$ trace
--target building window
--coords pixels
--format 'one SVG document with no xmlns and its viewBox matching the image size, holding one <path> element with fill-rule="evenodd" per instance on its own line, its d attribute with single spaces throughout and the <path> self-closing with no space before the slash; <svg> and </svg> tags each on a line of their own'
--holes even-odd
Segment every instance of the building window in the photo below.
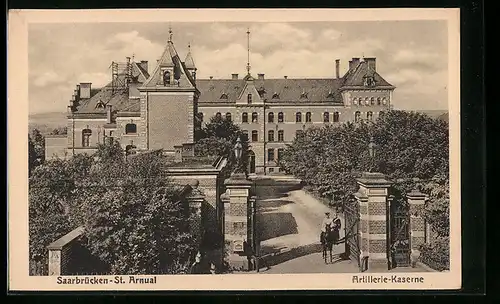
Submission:
<svg viewBox="0 0 500 304">
<path fill-rule="evenodd" d="M 248 141 L 248 132 L 247 130 L 243 130 L 242 133 L 242 140 L 244 141 Z"/>
<path fill-rule="evenodd" d="M 279 94 L 275 92 L 272 97 L 272 99 L 279 99 Z"/>
<path fill-rule="evenodd" d="M 355 122 L 359 122 L 361 117 L 361 115 L 360 111 L 356 111 L 355 114 Z"/>
<path fill-rule="evenodd" d="M 252 104 L 252 94 L 248 94 L 247 96 L 247 100 L 248 104 Z"/>
<path fill-rule="evenodd" d="M 379 105 L 383 104 L 381 103 L 381 99 L 379 96 L 377 99 L 377 105 L 381 106 Z"/>
<path fill-rule="evenodd" d="M 171 75 L 170 71 L 166 70 L 165 72 L 164 70 L 163 77 L 163 82 L 164 86 L 169 85 L 170 83 Z"/>
<path fill-rule="evenodd" d="M 221 117 L 221 113 L 219 112 L 216 113 L 216 118 L 220 119 Z"/>
<path fill-rule="evenodd" d="M 269 173 L 274 173 L 274 168 L 269 168 Z"/>
<path fill-rule="evenodd" d="M 248 123 L 248 113 L 244 112 L 243 114 L 242 112 L 242 123 Z"/>
<path fill-rule="evenodd" d="M 284 116 L 283 112 L 279 112 L 278 115 L 278 123 L 283 123 L 284 121 Z"/>
<path fill-rule="evenodd" d="M 284 150 L 283 148 L 279 148 L 278 150 L 278 154 L 277 156 L 278 160 L 281 160 L 283 156 Z"/>
<path fill-rule="evenodd" d="M 284 132 L 283 130 L 279 130 L 278 133 L 278 141 L 283 142 L 284 140 Z"/>
<path fill-rule="evenodd" d="M 226 120 L 231 121 L 232 117 L 231 118 L 231 113 L 227 112 L 226 115 Z"/>
<path fill-rule="evenodd" d="M 252 123 L 257 123 L 258 121 L 258 114 L 255 112 L 253 112 L 252 115 Z"/>
<path fill-rule="evenodd" d="M 273 112 L 269 112 L 268 115 L 268 122 L 270 123 L 274 123 L 274 114 Z"/>
<path fill-rule="evenodd" d="M 387 101 L 385 97 L 382 99 L 382 104 L 385 105 L 387 104 Z"/>
<path fill-rule="evenodd" d="M 370 101 L 371 105 L 375 105 L 375 98 L 373 97 L 371 97 Z"/>
<path fill-rule="evenodd" d="M 90 140 L 92 133 L 93 132 L 89 129 L 86 129 L 82 130 L 82 146 L 85 147 L 89 147 L 90 145 Z"/>
<path fill-rule="evenodd" d="M 302 122 L 302 114 L 301 112 L 297 112 L 296 115 L 296 122 L 298 123 Z"/>
<path fill-rule="evenodd" d="M 356 98 L 353 99 L 353 104 L 356 105 L 358 105 L 358 99 Z"/>
<path fill-rule="evenodd" d="M 329 112 L 324 112 L 323 119 L 325 123 L 328 123 L 330 121 L 330 117 Z"/>
<path fill-rule="evenodd" d="M 258 131 L 254 130 L 252 132 L 252 140 L 253 142 L 257 142 L 258 140 Z"/>
<path fill-rule="evenodd" d="M 306 122 L 311 122 L 312 120 L 311 116 L 312 118 L 312 116 L 311 112 L 307 112 L 306 115 Z"/>
<path fill-rule="evenodd" d="M 113 144 L 114 140 L 114 131 L 110 131 L 109 133 L 108 142 L 109 144 Z"/>
<path fill-rule="evenodd" d="M 199 112 L 201 113 L 198 113 L 199 122 L 202 123 L 203 123 L 203 119 L 204 117 L 203 113 Z"/>
<path fill-rule="evenodd" d="M 333 122 L 339 122 L 339 112 L 334 112 L 333 118 Z"/>
<path fill-rule="evenodd" d="M 269 142 L 273 142 L 274 140 L 274 132 L 273 130 L 269 130 L 268 133 L 268 140 Z"/>
<path fill-rule="evenodd" d="M 369 105 L 370 103 L 370 101 L 368 97 L 366 97 L 365 100 L 365 105 Z"/>
<path fill-rule="evenodd" d="M 228 99 L 228 95 L 226 93 L 222 93 L 220 99 Z"/>
<path fill-rule="evenodd" d="M 367 111 L 367 119 L 368 121 L 372 121 L 373 116 L 373 112 L 369 111 L 368 113 Z"/>
<path fill-rule="evenodd" d="M 268 149 L 268 161 L 274 161 L 275 159 L 274 149 L 270 148 L 272 149 Z"/>
<path fill-rule="evenodd" d="M 130 123 L 128 124 L 126 124 L 125 130 L 125 134 L 136 134 L 137 132 L 137 128 L 136 124 Z"/>
</svg>

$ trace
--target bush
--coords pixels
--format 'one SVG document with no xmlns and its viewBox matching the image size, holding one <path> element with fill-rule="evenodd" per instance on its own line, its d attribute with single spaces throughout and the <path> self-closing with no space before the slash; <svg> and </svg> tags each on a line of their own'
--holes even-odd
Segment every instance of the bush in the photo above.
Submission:
<svg viewBox="0 0 500 304">
<path fill-rule="evenodd" d="M 441 271 L 445 270 L 449 270 L 449 237 L 437 237 L 430 242 L 421 246 L 421 259 L 423 263 L 436 270 Z"/>
</svg>

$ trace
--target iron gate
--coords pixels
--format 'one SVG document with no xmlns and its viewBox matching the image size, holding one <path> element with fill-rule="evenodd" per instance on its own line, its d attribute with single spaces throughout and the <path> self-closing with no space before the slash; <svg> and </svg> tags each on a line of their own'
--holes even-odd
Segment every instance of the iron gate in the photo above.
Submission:
<svg viewBox="0 0 500 304">
<path fill-rule="evenodd" d="M 358 268 L 360 265 L 360 261 L 359 257 L 360 253 L 360 246 L 359 223 L 360 219 L 359 204 L 358 200 L 354 200 L 344 205 L 345 227 L 345 243 L 346 257 L 358 263 Z"/>
<path fill-rule="evenodd" d="M 391 206 L 390 215 L 390 224 L 389 239 L 391 258 L 391 268 L 398 267 L 405 267 L 410 266 L 410 229 L 409 225 L 410 221 L 409 210 L 408 206 L 403 202 L 396 202 Z"/>
</svg>

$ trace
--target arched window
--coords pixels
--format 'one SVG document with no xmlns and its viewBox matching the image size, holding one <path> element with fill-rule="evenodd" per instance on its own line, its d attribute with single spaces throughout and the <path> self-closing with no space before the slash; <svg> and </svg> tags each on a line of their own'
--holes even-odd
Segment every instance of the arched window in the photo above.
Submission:
<svg viewBox="0 0 500 304">
<path fill-rule="evenodd" d="M 382 104 L 385 105 L 387 104 L 387 101 L 385 97 L 382 99 Z"/>
<path fill-rule="evenodd" d="M 82 146 L 85 147 L 89 147 L 90 145 L 90 141 L 92 133 L 92 132 L 89 128 L 82 130 Z"/>
<path fill-rule="evenodd" d="M 258 116 L 257 112 L 253 112 L 252 115 L 252 123 L 257 123 L 258 121 Z"/>
<path fill-rule="evenodd" d="M 257 142 L 258 140 L 258 132 L 257 130 L 253 130 L 252 133 L 252 142 Z"/>
<path fill-rule="evenodd" d="M 248 132 L 247 130 L 243 130 L 242 133 L 243 133 L 242 140 L 244 141 L 248 141 Z"/>
<path fill-rule="evenodd" d="M 330 122 L 330 117 L 329 112 L 324 112 L 323 117 L 324 122 L 326 123 Z"/>
<path fill-rule="evenodd" d="M 136 146 L 132 144 L 128 144 L 130 145 L 127 145 L 125 149 L 126 155 L 128 155 L 135 154 L 136 152 Z"/>
<path fill-rule="evenodd" d="M 356 111 L 355 114 L 355 122 L 359 122 L 361 117 L 361 113 L 360 111 Z"/>
<path fill-rule="evenodd" d="M 368 121 L 372 121 L 373 117 L 373 112 L 372 111 L 368 111 L 367 114 L 367 119 Z"/>
<path fill-rule="evenodd" d="M 274 114 L 273 112 L 269 112 L 268 115 L 268 122 L 270 123 L 274 123 Z"/>
<path fill-rule="evenodd" d="M 333 122 L 339 122 L 339 112 L 334 112 L 333 118 Z"/>
<path fill-rule="evenodd" d="M 379 96 L 377 99 L 377 105 L 381 105 L 382 104 L 381 99 Z"/>
<path fill-rule="evenodd" d="M 219 112 L 216 113 L 216 118 L 220 119 L 221 117 L 221 113 Z"/>
<path fill-rule="evenodd" d="M 165 85 L 170 84 L 171 75 L 170 71 L 166 70 L 165 72 L 164 70 L 163 77 L 163 84 Z"/>
<path fill-rule="evenodd" d="M 311 112 L 307 112 L 306 115 L 306 123 L 309 122 L 313 121 L 312 120 L 312 116 Z"/>
<path fill-rule="evenodd" d="M 273 130 L 269 130 L 268 133 L 268 141 L 270 142 L 274 141 L 274 132 Z"/>
<path fill-rule="evenodd" d="M 278 115 L 278 123 L 283 123 L 284 121 L 284 116 L 283 112 L 279 112 Z"/>
<path fill-rule="evenodd" d="M 370 102 L 371 105 L 375 105 L 375 98 L 373 97 L 371 97 Z"/>
<path fill-rule="evenodd" d="M 231 118 L 231 113 L 229 112 L 227 112 L 225 118 L 226 116 L 226 120 L 231 121 L 232 117 Z"/>
<path fill-rule="evenodd" d="M 297 112 L 296 115 L 296 122 L 298 123 L 302 122 L 302 114 L 301 112 Z"/>
<path fill-rule="evenodd" d="M 136 124 L 132 123 L 128 123 L 130 124 L 126 124 L 125 130 L 125 134 L 136 134 L 137 132 L 137 128 Z"/>
<path fill-rule="evenodd" d="M 368 97 L 366 97 L 365 100 L 365 105 L 369 105 L 370 103 L 370 101 Z"/>
<path fill-rule="evenodd" d="M 111 144 L 113 144 L 114 140 L 114 131 L 111 130 L 109 133 L 108 139 L 108 143 Z"/>
<path fill-rule="evenodd" d="M 247 96 L 247 100 L 248 104 L 252 104 L 252 94 L 248 94 Z"/>
<path fill-rule="evenodd" d="M 243 114 L 242 112 L 242 123 L 248 123 L 248 113 L 244 112 Z"/>
<path fill-rule="evenodd" d="M 358 99 L 356 98 L 353 99 L 353 104 L 356 105 L 358 105 Z"/>
<path fill-rule="evenodd" d="M 198 117 L 201 124 L 203 122 L 204 114 L 200 112 L 199 114 L 198 112 Z"/>
<path fill-rule="evenodd" d="M 278 141 L 283 142 L 284 140 L 284 132 L 283 130 L 279 130 L 278 133 Z"/>
</svg>

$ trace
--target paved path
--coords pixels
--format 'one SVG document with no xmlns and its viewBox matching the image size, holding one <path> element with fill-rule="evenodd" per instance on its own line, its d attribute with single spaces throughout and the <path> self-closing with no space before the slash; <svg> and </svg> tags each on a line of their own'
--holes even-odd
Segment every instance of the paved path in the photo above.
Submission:
<svg viewBox="0 0 500 304">
<path fill-rule="evenodd" d="M 326 212 L 333 212 L 331 209 L 303 190 L 299 189 L 292 190 L 282 189 L 284 190 L 268 193 L 260 196 L 257 201 L 257 231 L 260 241 L 260 255 L 265 256 L 265 260 L 270 268 L 261 270 L 262 273 L 296 273 L 347 272 L 357 272 L 357 267 L 352 261 L 340 261 L 339 254 L 344 252 L 344 244 L 334 246 L 333 256 L 334 262 L 326 265 L 322 257 L 319 239 L 321 224 Z M 344 220 L 339 214 L 342 224 L 342 228 L 340 232 L 340 238 L 344 237 Z"/>
</svg>

